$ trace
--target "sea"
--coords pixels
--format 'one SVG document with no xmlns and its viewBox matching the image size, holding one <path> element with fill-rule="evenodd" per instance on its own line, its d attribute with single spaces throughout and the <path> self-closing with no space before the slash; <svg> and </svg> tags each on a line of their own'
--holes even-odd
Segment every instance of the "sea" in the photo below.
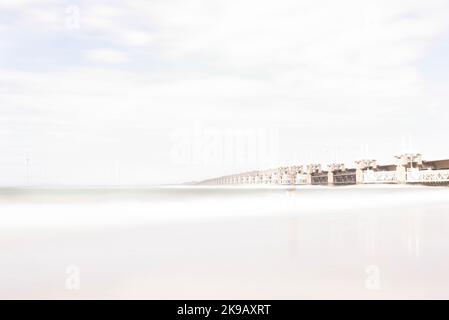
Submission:
<svg viewBox="0 0 449 320">
<path fill-rule="evenodd" d="M 185 186 L 80 187 L 72 188 L 0 188 L 0 299 L 449 299 L 449 187 L 377 185 L 330 187 L 320 186 Z"/>
</svg>

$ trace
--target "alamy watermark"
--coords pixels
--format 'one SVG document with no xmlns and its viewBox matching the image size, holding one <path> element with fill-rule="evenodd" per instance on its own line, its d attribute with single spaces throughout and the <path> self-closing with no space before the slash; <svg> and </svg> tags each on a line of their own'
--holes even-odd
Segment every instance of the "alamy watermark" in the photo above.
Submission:
<svg viewBox="0 0 449 320">
<path fill-rule="evenodd" d="M 81 12 L 79 7 L 75 5 L 71 5 L 71 6 L 66 7 L 65 12 L 66 16 L 65 23 L 67 29 L 72 30 L 79 30 L 80 28 L 81 14 L 80 15 Z"/>
<path fill-rule="evenodd" d="M 173 131 L 170 138 L 171 147 L 170 150 L 170 159 L 172 164 L 183 165 L 225 166 L 228 168 L 248 165 L 249 166 L 257 165 L 262 167 L 278 163 L 279 141 L 279 134 L 277 129 L 273 128 L 246 128 L 242 129 L 230 128 L 220 128 L 208 126 L 204 126 L 201 122 L 195 122 L 192 127 L 181 128 Z"/>
<path fill-rule="evenodd" d="M 65 273 L 66 271 L 65 287 L 66 289 L 71 291 L 80 290 L 81 288 L 81 274 L 80 269 L 79 267 L 75 265 L 71 265 L 66 268 Z"/>
<path fill-rule="evenodd" d="M 366 289 L 371 290 L 380 290 L 381 288 L 381 271 L 378 265 L 370 265 L 366 267 L 365 272 L 366 273 L 365 284 Z"/>
</svg>

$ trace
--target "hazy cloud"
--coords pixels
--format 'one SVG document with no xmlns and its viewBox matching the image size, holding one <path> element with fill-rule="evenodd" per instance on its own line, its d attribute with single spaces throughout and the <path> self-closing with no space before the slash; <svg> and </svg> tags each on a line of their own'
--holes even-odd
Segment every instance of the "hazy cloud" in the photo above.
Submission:
<svg viewBox="0 0 449 320">
<path fill-rule="evenodd" d="M 101 63 L 103 62 L 108 63 L 122 63 L 128 61 L 128 59 L 126 55 L 120 51 L 108 49 L 93 49 L 86 52 L 86 57 L 90 60 Z"/>
</svg>

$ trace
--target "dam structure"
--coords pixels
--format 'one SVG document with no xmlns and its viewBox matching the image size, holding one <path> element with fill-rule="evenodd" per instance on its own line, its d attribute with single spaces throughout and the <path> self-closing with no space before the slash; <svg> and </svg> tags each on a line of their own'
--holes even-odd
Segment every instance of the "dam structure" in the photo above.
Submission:
<svg viewBox="0 0 449 320">
<path fill-rule="evenodd" d="M 393 164 L 380 164 L 374 159 L 363 159 L 355 161 L 353 167 L 347 167 L 342 163 L 332 163 L 325 166 L 315 163 L 304 165 L 296 165 L 258 171 L 254 171 L 228 175 L 199 182 L 200 185 L 252 185 L 256 184 L 277 185 L 324 185 L 330 186 L 368 184 L 417 184 L 439 186 L 449 186 L 449 159 L 425 161 L 420 153 L 406 153 L 394 157 Z"/>
</svg>

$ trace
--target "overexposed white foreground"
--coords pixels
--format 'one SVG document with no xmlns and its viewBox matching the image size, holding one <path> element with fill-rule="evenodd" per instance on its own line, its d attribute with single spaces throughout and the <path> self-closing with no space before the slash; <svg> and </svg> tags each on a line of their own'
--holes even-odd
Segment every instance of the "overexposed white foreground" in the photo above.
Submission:
<svg viewBox="0 0 449 320">
<path fill-rule="evenodd" d="M 413 187 L 318 187 L 290 188 L 180 187 L 54 189 L 0 189 L 0 298 L 56 298 L 67 299 L 90 298 L 164 298 L 177 299 L 190 298 L 207 299 L 224 298 L 241 299 L 364 298 L 449 298 L 449 188 Z"/>
</svg>

